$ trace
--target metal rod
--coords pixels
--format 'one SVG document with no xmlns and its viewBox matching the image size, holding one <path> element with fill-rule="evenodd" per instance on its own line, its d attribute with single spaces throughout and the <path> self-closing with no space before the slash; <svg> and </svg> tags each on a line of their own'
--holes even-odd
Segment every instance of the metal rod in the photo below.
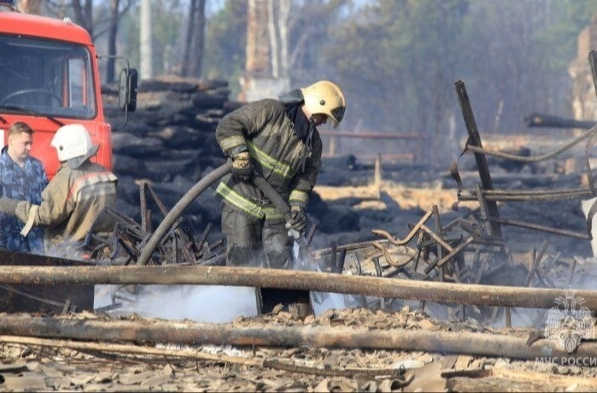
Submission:
<svg viewBox="0 0 597 393">
<path fill-rule="evenodd" d="M 149 232 L 147 223 L 148 219 L 147 212 L 147 203 L 145 191 L 145 187 L 148 182 L 147 180 L 141 180 L 139 186 L 140 190 L 140 200 L 141 222 L 141 226 L 142 228 L 146 233 Z"/>
<path fill-rule="evenodd" d="M 562 194 L 579 194 L 584 195 L 590 193 L 592 190 L 588 188 L 572 188 L 574 189 L 556 190 L 508 190 L 498 189 L 488 190 L 482 191 L 487 195 L 495 196 L 500 195 L 539 195 Z"/>
<path fill-rule="evenodd" d="M 322 136 L 341 137 L 355 138 L 370 139 L 420 139 L 422 135 L 418 134 L 387 133 L 363 132 L 347 132 L 325 131 L 321 131 L 318 133 Z"/>
<path fill-rule="evenodd" d="M 548 191 L 544 192 L 538 191 L 532 194 L 526 193 L 523 194 L 515 192 L 509 193 L 492 193 L 484 191 L 481 191 L 487 201 L 497 202 L 502 201 L 525 202 L 550 201 L 577 199 L 583 197 L 593 196 L 592 191 L 588 190 L 570 190 L 566 191 Z M 461 201 L 478 201 L 478 195 L 461 195 L 457 198 Z"/>
<path fill-rule="evenodd" d="M 439 236 L 436 234 L 430 229 L 424 225 L 421 225 L 420 229 L 427 233 L 432 239 L 434 239 L 437 244 L 440 245 L 445 248 L 448 252 L 452 252 L 453 250 L 454 249 Z M 437 255 L 441 257 L 441 254 Z"/>
<path fill-rule="evenodd" d="M 539 264 L 543 258 L 544 255 L 549 243 L 545 240 L 542 245 L 542 246 L 538 255 L 536 255 L 534 259 L 530 270 L 528 273 L 526 280 L 526 286 L 530 286 L 533 276 L 537 270 Z"/>
<path fill-rule="evenodd" d="M 539 225 L 520 221 L 503 219 L 491 219 L 498 221 L 502 224 L 520 227 L 538 230 L 549 233 L 557 234 L 572 237 L 583 239 L 589 239 L 588 235 L 584 233 L 577 232 Z"/>
<path fill-rule="evenodd" d="M 473 241 L 473 237 L 471 236 L 467 238 L 460 244 L 455 248 L 450 250 L 449 254 L 448 254 L 441 259 L 436 260 L 436 261 L 431 263 L 425 268 L 424 273 L 428 274 L 437 267 L 441 267 L 449 260 L 453 258 L 469 244 Z"/>
<path fill-rule="evenodd" d="M 431 216 L 434 211 L 430 210 L 425 213 L 425 214 L 419 221 L 412 229 L 408 235 L 403 239 L 396 239 L 391 236 L 387 231 L 375 229 L 371 232 L 378 235 L 385 236 L 389 240 L 391 244 L 399 246 L 401 245 L 405 245 L 410 242 L 415 235 L 424 224 Z"/>
</svg>

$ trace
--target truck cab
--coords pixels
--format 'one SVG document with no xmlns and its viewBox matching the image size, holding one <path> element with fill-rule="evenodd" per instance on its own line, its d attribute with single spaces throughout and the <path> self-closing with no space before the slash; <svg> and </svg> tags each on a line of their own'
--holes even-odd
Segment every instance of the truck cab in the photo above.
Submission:
<svg viewBox="0 0 597 393">
<path fill-rule="evenodd" d="M 104 117 L 96 50 L 87 31 L 66 18 L 62 20 L 22 13 L 0 6 L 0 147 L 7 143 L 7 130 L 15 122 L 24 121 L 34 129 L 34 141 L 30 155 L 43 161 L 49 179 L 53 177 L 60 165 L 55 149 L 49 145 L 55 133 L 60 126 L 73 123 L 83 124 L 88 130 L 94 143 L 100 146 L 97 156 L 92 160 L 112 169 L 111 126 Z M 136 71 L 126 68 L 121 75 L 121 91 L 119 95 L 119 106 L 127 112 L 135 109 Z"/>
</svg>

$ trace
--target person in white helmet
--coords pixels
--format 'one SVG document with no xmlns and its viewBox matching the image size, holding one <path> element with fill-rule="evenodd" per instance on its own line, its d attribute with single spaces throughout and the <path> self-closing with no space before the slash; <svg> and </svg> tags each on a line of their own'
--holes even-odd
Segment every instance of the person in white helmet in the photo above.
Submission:
<svg viewBox="0 0 597 393">
<path fill-rule="evenodd" d="M 70 252 L 79 249 L 92 227 L 97 232 L 112 232 L 114 223 L 108 214 L 104 220 L 94 223 L 104 208 L 115 206 L 117 198 L 117 177 L 104 167 L 89 160 L 98 153 L 99 145 L 93 145 L 88 130 L 81 124 L 70 124 L 60 127 L 50 143 L 56 150 L 61 165 L 55 175 L 42 192 L 40 205 L 29 202 L 11 199 L 4 196 L 0 198 L 0 211 L 13 215 L 26 224 L 21 233 L 25 236 L 33 226 L 45 226 L 45 254 L 50 255 L 66 256 L 64 250 L 69 249 L 69 257 L 77 257 Z"/>
<path fill-rule="evenodd" d="M 222 228 L 227 240 L 227 265 L 279 268 L 285 269 L 293 267 L 293 239 L 289 236 L 286 219 L 250 179 L 255 173 L 261 176 L 287 201 L 291 208 L 291 218 L 288 224 L 297 232 L 304 231 L 306 224 L 306 207 L 321 166 L 322 143 L 317 127 L 330 121 L 335 129 L 342 120 L 346 105 L 344 95 L 338 86 L 331 81 L 321 80 L 307 87 L 293 90 L 276 99 L 265 99 L 247 104 L 226 115 L 219 123 L 216 129 L 216 138 L 225 155 L 232 159 L 231 174 L 224 176 L 215 193 L 222 198 Z"/>
</svg>

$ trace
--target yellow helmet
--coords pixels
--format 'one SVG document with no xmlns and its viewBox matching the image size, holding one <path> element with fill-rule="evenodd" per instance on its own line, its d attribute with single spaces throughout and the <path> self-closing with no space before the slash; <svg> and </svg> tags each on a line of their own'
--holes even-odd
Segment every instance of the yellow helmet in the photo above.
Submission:
<svg viewBox="0 0 597 393">
<path fill-rule="evenodd" d="M 343 93 L 337 85 L 329 81 L 319 81 L 305 88 L 301 88 L 306 108 L 311 115 L 320 114 L 326 114 L 331 121 L 334 128 L 337 128 L 339 123 L 342 121 L 344 115 L 346 104 Z"/>
</svg>

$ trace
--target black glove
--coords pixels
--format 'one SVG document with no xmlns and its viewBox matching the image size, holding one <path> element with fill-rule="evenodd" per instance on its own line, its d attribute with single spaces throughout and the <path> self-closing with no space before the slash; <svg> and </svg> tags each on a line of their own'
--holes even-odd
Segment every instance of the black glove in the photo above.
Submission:
<svg viewBox="0 0 597 393">
<path fill-rule="evenodd" d="M 291 205 L 290 219 L 289 224 L 291 229 L 301 232 L 305 229 L 306 225 L 306 213 L 304 207 L 297 205 Z"/>
<path fill-rule="evenodd" d="M 231 173 L 234 179 L 239 182 L 245 182 L 250 180 L 253 172 L 253 167 L 249 153 L 245 151 L 237 154 L 232 158 L 232 164 Z"/>
</svg>

